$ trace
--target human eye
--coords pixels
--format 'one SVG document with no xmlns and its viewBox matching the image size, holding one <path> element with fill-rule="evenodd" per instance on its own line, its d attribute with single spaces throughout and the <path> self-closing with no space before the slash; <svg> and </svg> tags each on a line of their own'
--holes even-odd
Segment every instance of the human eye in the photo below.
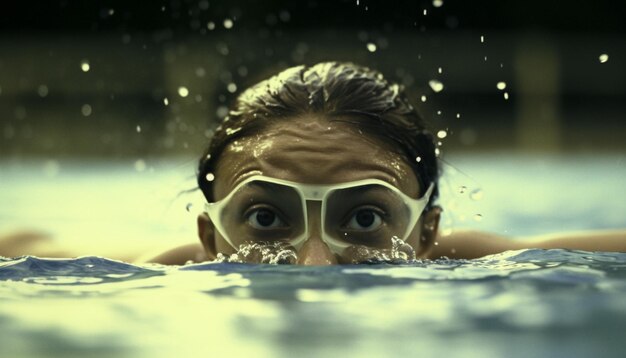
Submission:
<svg viewBox="0 0 626 358">
<path fill-rule="evenodd" d="M 277 211 L 270 207 L 266 206 L 256 206 L 246 211 L 245 216 L 248 224 L 253 228 L 262 230 L 265 229 L 270 229 L 286 227 L 286 223 L 280 216 Z"/>
<path fill-rule="evenodd" d="M 371 207 L 361 207 L 354 210 L 345 224 L 345 228 L 349 230 L 366 231 L 373 231 L 377 229 L 383 225 L 385 213 L 381 210 L 377 208 Z"/>
</svg>

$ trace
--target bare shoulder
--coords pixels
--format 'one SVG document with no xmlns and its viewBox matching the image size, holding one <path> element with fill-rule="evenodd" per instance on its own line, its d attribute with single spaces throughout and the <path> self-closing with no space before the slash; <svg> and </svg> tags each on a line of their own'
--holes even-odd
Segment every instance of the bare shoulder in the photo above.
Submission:
<svg viewBox="0 0 626 358">
<path fill-rule="evenodd" d="M 430 254 L 429 258 L 438 258 L 444 256 L 451 258 L 462 258 L 471 259 L 510 250 L 515 250 L 532 248 L 549 249 L 568 249 L 592 251 L 626 252 L 626 229 L 604 230 L 556 233 L 530 237 L 514 238 L 492 233 L 472 230 L 466 230 L 456 231 L 448 235 L 439 236 L 436 245 Z"/>
<path fill-rule="evenodd" d="M 200 243 L 192 243 L 157 252 L 153 252 L 143 255 L 136 260 L 135 263 L 156 263 L 166 265 L 183 265 L 189 261 L 196 262 L 203 262 L 208 259 Z"/>
</svg>

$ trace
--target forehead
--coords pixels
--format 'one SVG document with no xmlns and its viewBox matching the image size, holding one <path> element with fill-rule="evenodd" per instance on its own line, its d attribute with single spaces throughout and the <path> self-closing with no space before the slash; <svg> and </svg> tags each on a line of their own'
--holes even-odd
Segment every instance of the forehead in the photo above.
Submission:
<svg viewBox="0 0 626 358">
<path fill-rule="evenodd" d="M 420 196 L 418 181 L 407 160 L 391 144 L 360 131 L 355 125 L 338 121 L 330 121 L 323 116 L 307 115 L 301 117 L 278 120 L 257 133 L 235 140 L 228 145 L 218 159 L 215 176 L 215 198 L 219 199 L 225 196 L 240 182 L 253 175 L 262 175 L 290 181 L 311 184 L 334 184 L 366 179 L 381 179 L 397 187 L 408 195 L 415 197 Z"/>
</svg>

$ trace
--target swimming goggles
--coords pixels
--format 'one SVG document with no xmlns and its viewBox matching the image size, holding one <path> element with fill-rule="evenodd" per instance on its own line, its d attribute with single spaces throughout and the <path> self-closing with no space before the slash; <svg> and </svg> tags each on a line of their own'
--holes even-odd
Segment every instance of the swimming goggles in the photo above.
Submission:
<svg viewBox="0 0 626 358">
<path fill-rule="evenodd" d="M 393 236 L 403 240 L 407 239 L 427 204 L 432 193 L 434 185 L 430 184 L 425 194 L 419 199 L 411 198 L 389 183 L 378 179 L 369 179 L 329 185 L 317 185 L 303 184 L 259 175 L 255 175 L 238 184 L 225 198 L 216 202 L 205 204 L 205 210 L 218 231 L 233 248 L 238 249 L 242 244 L 262 242 L 284 242 L 298 250 L 315 231 L 334 254 L 341 255 L 344 250 L 350 246 L 361 245 L 374 248 L 390 248 Z M 315 217 L 309 213 L 318 210 L 320 214 Z"/>
</svg>

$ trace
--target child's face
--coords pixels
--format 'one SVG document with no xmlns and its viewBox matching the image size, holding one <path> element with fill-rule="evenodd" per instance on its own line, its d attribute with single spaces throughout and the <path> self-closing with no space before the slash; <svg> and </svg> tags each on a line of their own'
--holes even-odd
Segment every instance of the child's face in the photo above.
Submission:
<svg viewBox="0 0 626 358">
<path fill-rule="evenodd" d="M 307 115 L 295 119 L 278 121 L 257 135 L 248 136 L 233 142 L 226 148 L 218 160 L 215 173 L 214 192 L 216 201 L 225 197 L 240 183 L 254 174 L 306 184 L 333 184 L 369 179 L 379 179 L 392 185 L 410 197 L 417 198 L 422 196 L 416 176 L 405 158 L 394 151 L 391 145 L 361 132 L 350 124 L 329 121 L 325 118 L 313 115 Z M 342 262 L 341 258 L 332 253 L 319 234 L 320 208 L 314 201 L 308 204 L 310 233 L 297 253 L 297 263 L 318 265 Z M 420 257 L 428 252 L 436 234 L 440 210 L 436 208 L 424 213 L 406 240 Z M 200 215 L 199 220 L 199 232 L 209 258 L 218 253 L 232 254 L 236 251 L 215 229 L 206 215 Z"/>
</svg>

